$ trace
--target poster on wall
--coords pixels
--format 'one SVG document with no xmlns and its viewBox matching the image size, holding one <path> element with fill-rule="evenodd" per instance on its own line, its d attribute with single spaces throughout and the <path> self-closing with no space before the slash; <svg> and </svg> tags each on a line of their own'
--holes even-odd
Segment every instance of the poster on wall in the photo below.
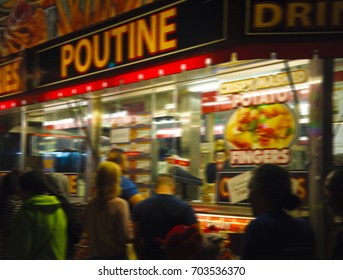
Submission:
<svg viewBox="0 0 343 280">
<path fill-rule="evenodd" d="M 298 120 L 294 111 L 287 104 L 262 104 L 255 106 L 243 107 L 235 109 L 228 117 L 225 126 L 224 137 L 230 149 L 230 161 L 232 165 L 253 165 L 267 163 L 271 163 L 283 165 L 288 165 L 291 161 L 291 146 L 293 146 L 297 138 L 298 132 Z"/>
<path fill-rule="evenodd" d="M 283 165 L 287 165 L 291 163 L 291 148 L 297 142 L 299 134 L 299 118 L 297 112 L 287 104 L 293 97 L 291 90 L 287 87 L 289 84 L 287 73 L 278 73 L 278 74 L 249 79 L 223 83 L 221 86 L 221 94 L 226 95 L 229 99 L 231 109 L 226 118 L 224 126 L 224 137 L 225 143 L 230 152 L 230 165 L 235 166 L 253 166 L 268 163 Z M 304 70 L 297 70 L 290 73 L 292 75 L 294 83 L 304 83 L 308 78 L 308 73 Z"/>
<path fill-rule="evenodd" d="M 64 0 L 0 0 L 0 34 L 0 57 L 4 57 L 34 46 L 59 36 L 62 36 L 116 16 L 127 12 L 153 2 L 155 0 L 80 0 L 76 1 Z"/>
</svg>

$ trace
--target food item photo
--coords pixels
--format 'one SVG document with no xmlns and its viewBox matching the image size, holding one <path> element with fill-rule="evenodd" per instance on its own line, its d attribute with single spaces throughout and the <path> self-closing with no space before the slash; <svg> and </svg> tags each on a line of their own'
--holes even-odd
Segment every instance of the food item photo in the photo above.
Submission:
<svg viewBox="0 0 343 280">
<path fill-rule="evenodd" d="M 281 104 L 266 104 L 262 105 L 247 107 L 239 107 L 228 116 L 225 128 L 225 139 L 232 149 L 259 149 L 274 148 L 279 149 L 290 146 L 297 133 L 297 128 L 295 115 L 287 105 Z"/>
</svg>

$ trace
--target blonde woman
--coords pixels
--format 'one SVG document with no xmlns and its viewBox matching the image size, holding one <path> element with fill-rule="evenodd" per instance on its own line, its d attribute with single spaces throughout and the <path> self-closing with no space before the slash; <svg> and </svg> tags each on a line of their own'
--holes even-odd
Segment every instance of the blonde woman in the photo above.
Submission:
<svg viewBox="0 0 343 280">
<path fill-rule="evenodd" d="M 120 186 L 121 168 L 115 163 L 106 161 L 99 164 L 95 181 L 96 196 L 87 204 L 85 219 L 85 231 L 88 237 L 89 242 L 90 256 L 91 259 L 127 259 L 126 245 L 129 240 L 129 210 L 128 203 L 123 199 L 119 197 L 121 190 Z"/>
</svg>

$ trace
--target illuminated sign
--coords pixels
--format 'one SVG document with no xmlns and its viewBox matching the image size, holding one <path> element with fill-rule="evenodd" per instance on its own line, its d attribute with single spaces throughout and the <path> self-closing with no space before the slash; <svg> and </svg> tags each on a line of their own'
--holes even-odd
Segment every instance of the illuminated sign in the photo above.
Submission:
<svg viewBox="0 0 343 280">
<path fill-rule="evenodd" d="M 227 118 L 224 130 L 224 138 L 227 144 L 230 148 L 230 165 L 257 165 L 267 163 L 271 163 L 283 165 L 289 164 L 291 160 L 291 153 L 290 148 L 294 143 L 298 135 L 298 119 L 294 111 L 285 104 L 276 103 L 274 104 L 262 104 L 257 106 L 239 107 L 231 112 Z"/>
<path fill-rule="evenodd" d="M 21 71 L 22 65 L 22 60 L 15 60 L 17 61 L 12 61 L 4 64 L 0 64 L 0 95 L 5 95 L 18 93 L 22 91 L 23 89 L 23 84 Z"/>
<path fill-rule="evenodd" d="M 231 110 L 226 119 L 224 127 L 224 136 L 225 142 L 230 151 L 230 164 L 239 166 L 250 165 L 257 165 L 267 163 L 286 165 L 291 162 L 291 148 L 297 139 L 299 131 L 297 114 L 286 103 L 291 100 L 292 96 L 290 90 L 265 91 L 260 89 L 267 89 L 271 87 L 282 86 L 289 84 L 285 72 L 270 76 L 266 76 L 226 83 L 221 88 L 223 93 L 237 93 L 228 95 L 228 101 Z M 307 81 L 308 77 L 306 70 L 297 70 L 290 73 L 292 74 L 295 83 L 302 83 Z M 257 91 L 245 92 L 249 90 L 255 90 Z M 257 81 L 263 81 L 262 84 Z"/>
<path fill-rule="evenodd" d="M 122 64 L 126 60 L 132 61 L 140 59 L 144 56 L 144 50 L 146 47 L 148 57 L 157 53 L 163 53 L 177 48 L 176 29 L 176 24 L 174 20 L 178 11 L 174 7 L 155 14 L 150 15 L 148 19 L 143 18 L 123 25 L 118 26 L 87 38 L 83 38 L 75 42 L 61 46 L 60 50 L 61 56 L 61 78 L 69 78 L 69 69 L 73 69 L 78 73 L 83 74 L 88 72 L 93 67 L 100 69 L 106 68 L 112 60 L 112 52 L 115 59 L 113 61 L 114 65 Z M 114 49 L 110 48 L 114 43 Z M 126 49 L 129 51 L 125 54 Z"/>
<path fill-rule="evenodd" d="M 343 1 L 271 1 L 247 0 L 247 19 L 248 21 L 246 33 L 249 34 L 294 34 L 298 33 L 302 34 L 323 33 L 343 33 Z"/>
<path fill-rule="evenodd" d="M 59 83 L 123 68 L 135 64 L 202 47 L 221 42 L 226 40 L 226 0 L 208 1 L 199 3 L 198 1 L 180 1 L 155 9 L 144 14 L 114 23 L 108 23 L 93 29 L 84 34 L 54 45 L 39 46 L 36 52 L 35 65 L 39 70 L 35 80 L 38 88 Z"/>
<path fill-rule="evenodd" d="M 242 80 L 223 83 L 220 86 L 219 92 L 222 94 L 226 94 L 258 90 L 290 85 L 290 80 L 287 72 L 277 73 L 277 74 L 259 77 Z M 292 78 L 292 82 L 295 84 L 303 83 L 307 81 L 309 76 L 307 70 L 297 70 L 290 72 Z"/>
</svg>

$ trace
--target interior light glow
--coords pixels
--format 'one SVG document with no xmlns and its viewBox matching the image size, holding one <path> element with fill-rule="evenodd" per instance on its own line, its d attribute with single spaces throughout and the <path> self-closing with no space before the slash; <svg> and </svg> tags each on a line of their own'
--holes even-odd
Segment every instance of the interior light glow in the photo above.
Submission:
<svg viewBox="0 0 343 280">
<path fill-rule="evenodd" d="M 116 112 L 111 114 L 104 114 L 103 118 L 106 119 L 110 119 L 120 117 L 124 117 L 128 115 L 128 112 L 126 111 L 118 111 L 120 112 Z"/>
<path fill-rule="evenodd" d="M 212 59 L 210 58 L 206 58 L 205 60 L 205 64 L 206 66 L 210 66 L 212 63 Z"/>
<path fill-rule="evenodd" d="M 301 123 L 306 124 L 304 123 L 309 123 L 310 122 L 309 118 L 302 118 L 298 121 Z"/>
<path fill-rule="evenodd" d="M 208 82 L 210 83 L 205 83 L 192 86 L 188 88 L 188 91 L 191 92 L 205 92 L 214 91 L 218 89 L 219 85 L 219 83 L 217 82 Z"/>
<path fill-rule="evenodd" d="M 307 103 L 301 103 L 300 106 L 300 111 L 301 115 L 309 115 L 309 104 Z"/>
<path fill-rule="evenodd" d="M 165 107 L 166 110 L 175 109 L 176 107 L 174 103 L 168 103 L 170 104 L 166 104 Z"/>
<path fill-rule="evenodd" d="M 157 125 L 167 124 L 180 123 L 180 121 L 179 120 L 167 119 L 163 119 L 161 120 L 155 121 L 154 119 L 153 123 Z"/>
</svg>

